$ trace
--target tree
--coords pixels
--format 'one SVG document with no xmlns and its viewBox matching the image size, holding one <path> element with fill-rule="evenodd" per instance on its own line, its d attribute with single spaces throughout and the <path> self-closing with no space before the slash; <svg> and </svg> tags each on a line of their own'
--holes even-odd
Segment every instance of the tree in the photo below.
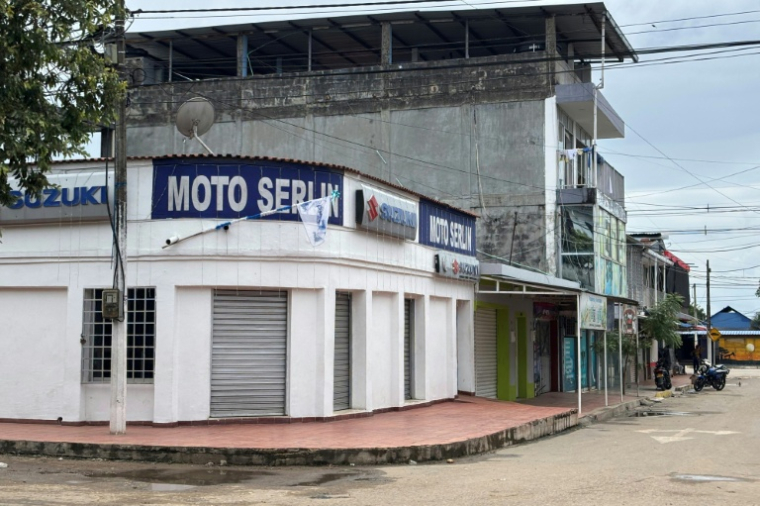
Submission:
<svg viewBox="0 0 760 506">
<path fill-rule="evenodd" d="M 116 72 L 102 55 L 103 44 L 113 33 L 110 29 L 117 11 L 116 2 L 106 0 L 0 0 L 0 125 L 0 205 L 12 205 L 18 197 L 11 193 L 9 178 L 14 178 L 22 191 L 36 195 L 48 185 L 45 174 L 49 169 L 54 158 L 85 154 L 84 147 L 93 131 L 100 125 L 114 122 L 116 100 L 124 90 Z"/>
<path fill-rule="evenodd" d="M 760 312 L 756 312 L 750 323 L 750 328 L 753 330 L 760 330 Z"/>
<path fill-rule="evenodd" d="M 623 362 L 622 366 L 623 374 L 623 378 L 627 378 L 628 368 L 632 358 L 636 356 L 637 351 L 635 335 L 623 335 L 622 344 L 622 350 Z M 612 331 L 606 333 L 607 349 L 608 356 L 613 359 L 619 355 L 620 339 L 618 331 Z M 594 350 L 598 353 L 604 353 L 604 340 L 598 339 L 594 341 Z M 644 345 L 640 342 L 639 349 L 643 349 Z M 622 387 L 625 394 L 625 380 Z"/>
<path fill-rule="evenodd" d="M 652 340 L 657 340 L 661 342 L 667 347 L 679 348 L 682 344 L 681 336 L 675 332 L 679 322 L 678 315 L 682 307 L 683 297 L 677 294 L 671 293 L 653 307 L 647 309 L 647 315 L 645 319 L 640 320 L 640 328 L 645 341 L 651 343 Z"/>
<path fill-rule="evenodd" d="M 696 318 L 701 321 L 706 321 L 706 312 L 702 307 L 697 304 L 693 303 L 689 305 L 688 315 L 692 316 L 696 313 Z"/>
</svg>

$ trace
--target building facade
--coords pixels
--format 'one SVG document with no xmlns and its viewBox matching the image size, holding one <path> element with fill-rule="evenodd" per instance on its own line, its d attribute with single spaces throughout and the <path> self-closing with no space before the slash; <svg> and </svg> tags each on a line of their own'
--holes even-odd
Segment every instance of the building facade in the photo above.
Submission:
<svg viewBox="0 0 760 506">
<path fill-rule="evenodd" d="M 268 416 L 299 418 L 332 417 L 347 409 L 370 412 L 453 398 L 459 390 L 473 391 L 472 319 L 479 266 L 475 257 L 475 216 L 345 167 L 281 159 L 165 156 L 130 159 L 128 169 L 128 420 L 162 424 L 233 417 Z M 3 322 L 0 363 L 6 382 L 0 392 L 0 419 L 58 420 L 76 423 L 109 420 L 111 322 L 102 318 L 102 291 L 113 286 L 113 234 L 107 205 L 114 185 L 105 160 L 59 163 L 49 178 L 56 185 L 38 198 L 18 192 L 16 204 L 0 210 L 4 241 L 0 250 L 0 316 Z M 294 205 L 327 196 L 329 217 L 323 244 L 313 245 Z M 279 209 L 273 215 L 257 218 L 260 213 Z"/>
<path fill-rule="evenodd" d="M 479 258 L 537 269 L 552 276 L 580 280 L 587 290 L 625 296 L 624 257 L 615 243 L 625 219 L 608 195 L 622 193 L 621 175 L 593 163 L 595 94 L 598 101 L 597 140 L 624 137 L 624 123 L 591 80 L 591 63 L 600 61 L 603 45 L 606 58 L 620 61 L 638 58 L 602 2 L 582 5 L 414 12 L 296 20 L 128 35 L 128 55 L 132 66 L 128 139 L 130 154 L 138 156 L 204 152 L 202 147 L 179 134 L 174 124 L 178 107 L 189 98 L 203 97 L 216 108 L 216 123 L 203 139 L 215 152 L 259 156 L 291 157 L 345 165 L 478 214 Z M 572 249 L 560 247 L 561 229 L 574 218 L 562 219 L 557 190 L 590 190 L 578 203 L 591 206 L 593 232 L 610 240 L 598 240 L 590 259 L 571 258 Z"/>
</svg>

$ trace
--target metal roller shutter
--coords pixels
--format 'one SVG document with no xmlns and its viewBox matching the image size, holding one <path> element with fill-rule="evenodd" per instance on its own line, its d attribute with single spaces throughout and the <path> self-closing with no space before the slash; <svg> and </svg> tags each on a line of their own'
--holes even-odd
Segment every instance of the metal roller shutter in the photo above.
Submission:
<svg viewBox="0 0 760 506">
<path fill-rule="evenodd" d="M 404 398 L 407 400 L 412 399 L 412 376 L 413 354 L 412 348 L 413 336 L 413 308 L 414 301 L 410 299 L 405 299 L 404 304 Z"/>
<path fill-rule="evenodd" d="M 214 296 L 211 382 L 211 417 L 285 415 L 287 342 L 287 320 L 288 298 L 286 292 L 271 292 L 216 290 Z"/>
<path fill-rule="evenodd" d="M 334 358 L 334 411 L 345 410 L 350 408 L 351 348 L 351 293 L 336 293 L 335 331 Z"/>
<path fill-rule="evenodd" d="M 497 315 L 496 309 L 480 308 L 475 311 L 475 359 L 476 381 L 476 395 L 481 397 L 496 398 L 497 392 Z"/>
</svg>

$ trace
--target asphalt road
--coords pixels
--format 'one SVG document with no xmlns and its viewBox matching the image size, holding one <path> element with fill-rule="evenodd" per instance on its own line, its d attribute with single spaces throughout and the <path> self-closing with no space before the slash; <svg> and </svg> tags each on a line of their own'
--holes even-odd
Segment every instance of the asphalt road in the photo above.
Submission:
<svg viewBox="0 0 760 506">
<path fill-rule="evenodd" d="M 0 470 L 0 505 L 180 505 L 191 504 L 218 505 L 380 505 L 561 505 L 631 505 L 760 504 L 760 376 L 738 380 L 743 371 L 735 370 L 729 378 L 729 385 L 720 393 L 709 388 L 698 394 L 685 394 L 654 405 L 646 410 L 671 414 L 620 418 L 529 444 L 512 447 L 491 454 L 445 463 L 381 467 L 271 468 L 212 467 L 27 458 L 0 455 L 8 467 Z"/>
</svg>

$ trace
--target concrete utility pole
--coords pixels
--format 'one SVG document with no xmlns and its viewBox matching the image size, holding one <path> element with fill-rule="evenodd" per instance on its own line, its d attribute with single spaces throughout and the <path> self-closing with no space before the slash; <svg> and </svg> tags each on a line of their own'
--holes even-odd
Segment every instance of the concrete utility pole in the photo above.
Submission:
<svg viewBox="0 0 760 506">
<path fill-rule="evenodd" d="M 711 271 L 710 267 L 709 260 L 707 260 L 706 265 L 707 274 L 706 287 L 706 303 L 707 309 L 706 313 L 707 321 L 707 339 L 709 343 L 707 348 L 708 354 L 708 361 L 713 364 L 713 344 L 712 340 L 709 335 L 711 328 L 711 307 L 710 284 L 710 275 Z"/>
<path fill-rule="evenodd" d="M 127 373 L 126 369 L 127 341 L 127 297 L 126 276 L 127 254 L 127 179 L 126 156 L 126 95 L 118 99 L 117 109 L 118 115 L 115 140 L 115 206 L 116 252 L 117 258 L 115 263 L 116 275 L 116 286 L 122 299 L 123 309 L 123 319 L 112 321 L 111 393 L 110 408 L 110 434 L 124 434 L 126 430 L 126 413 Z M 125 0 L 118 0 L 118 12 L 116 23 L 117 72 L 122 82 L 126 80 L 125 47 Z"/>
</svg>

